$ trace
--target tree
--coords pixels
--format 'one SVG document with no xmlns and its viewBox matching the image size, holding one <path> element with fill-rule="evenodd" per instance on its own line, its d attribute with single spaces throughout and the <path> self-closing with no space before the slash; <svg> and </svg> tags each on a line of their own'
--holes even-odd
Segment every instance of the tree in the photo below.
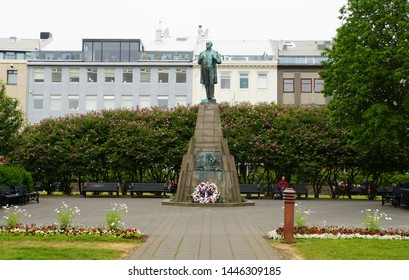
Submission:
<svg viewBox="0 0 409 280">
<path fill-rule="evenodd" d="M 18 101 L 11 98 L 6 95 L 5 85 L 0 82 L 0 156 L 5 156 L 9 154 L 13 147 L 20 130 L 23 124 L 24 120 L 24 115 L 22 111 L 18 109 Z"/>
<path fill-rule="evenodd" d="M 323 63 L 325 70 L 320 74 L 324 81 L 324 94 L 332 97 L 329 106 L 332 121 L 337 125 L 351 132 L 351 147 L 361 155 L 364 172 L 371 174 L 374 185 L 378 185 L 382 173 L 397 170 L 408 168 L 407 149 L 409 142 L 409 58 L 408 54 L 409 44 L 409 4 L 407 0 L 348 0 L 347 4 L 340 9 L 342 25 L 338 30 L 332 47 L 323 52 L 329 59 Z"/>
</svg>

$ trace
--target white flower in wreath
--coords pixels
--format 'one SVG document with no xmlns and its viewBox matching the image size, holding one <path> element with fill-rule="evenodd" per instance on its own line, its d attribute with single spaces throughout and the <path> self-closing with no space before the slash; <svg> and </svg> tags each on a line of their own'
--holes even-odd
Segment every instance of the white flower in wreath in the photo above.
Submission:
<svg viewBox="0 0 409 280">
<path fill-rule="evenodd" d="M 201 182 L 201 183 L 197 185 L 197 186 L 192 194 L 193 198 L 194 201 L 198 203 L 215 203 L 219 197 L 220 196 L 220 192 L 216 184 L 209 182 Z"/>
</svg>

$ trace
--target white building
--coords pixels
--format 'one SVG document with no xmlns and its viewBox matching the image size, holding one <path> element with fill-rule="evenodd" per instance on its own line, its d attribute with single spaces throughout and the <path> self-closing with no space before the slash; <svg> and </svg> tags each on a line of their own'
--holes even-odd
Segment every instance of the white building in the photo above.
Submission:
<svg viewBox="0 0 409 280">
<path fill-rule="evenodd" d="M 277 102 L 277 65 L 278 67 L 277 52 L 273 48 L 270 40 L 251 41 L 241 40 L 233 41 L 235 40 L 225 41 L 216 40 L 212 41 L 214 50 L 218 51 L 222 58 L 222 63 L 217 65 L 218 73 L 218 85 L 215 86 L 215 99 L 219 102 L 228 102 L 232 104 L 236 103 L 247 102 L 254 104 L 262 102 Z M 206 40 L 198 43 L 195 50 L 195 59 L 193 62 L 193 85 L 192 100 L 194 104 L 200 103 L 202 99 L 206 98 L 205 88 L 200 83 L 200 65 L 197 64 L 197 56 L 206 49 Z"/>
</svg>

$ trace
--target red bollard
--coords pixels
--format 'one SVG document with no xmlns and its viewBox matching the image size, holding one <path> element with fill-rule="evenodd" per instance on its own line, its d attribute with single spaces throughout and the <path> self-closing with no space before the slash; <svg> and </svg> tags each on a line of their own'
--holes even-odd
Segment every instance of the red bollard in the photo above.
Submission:
<svg viewBox="0 0 409 280">
<path fill-rule="evenodd" d="M 289 244 L 293 243 L 294 221 L 295 203 L 296 197 L 296 193 L 294 189 L 290 187 L 285 190 L 284 191 L 284 198 L 283 196 L 284 202 L 284 242 L 285 244 Z"/>
</svg>

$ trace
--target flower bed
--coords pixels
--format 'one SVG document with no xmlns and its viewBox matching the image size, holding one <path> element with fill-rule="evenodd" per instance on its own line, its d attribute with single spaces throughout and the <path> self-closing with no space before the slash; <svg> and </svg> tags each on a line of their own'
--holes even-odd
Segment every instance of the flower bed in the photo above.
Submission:
<svg viewBox="0 0 409 280">
<path fill-rule="evenodd" d="M 302 227 L 294 227 L 294 239 L 310 239 L 314 238 L 321 239 L 353 239 L 357 238 L 364 239 L 390 239 L 409 240 L 409 229 L 384 229 L 372 230 L 364 228 L 341 227 L 331 226 L 326 226 L 322 227 L 318 226 L 307 227 L 306 225 Z M 275 240 L 280 240 L 284 239 L 284 229 L 285 228 L 281 227 L 267 233 L 267 238 Z"/>
<path fill-rule="evenodd" d="M 135 228 L 131 228 L 123 229 L 120 228 L 110 229 L 109 230 L 101 227 L 74 227 L 62 229 L 56 225 L 44 226 L 38 226 L 34 224 L 29 225 L 17 225 L 11 228 L 4 226 L 0 227 L 0 236 L 67 236 L 79 236 L 83 235 L 94 236 L 108 236 L 124 238 L 133 239 L 137 239 L 142 237 L 141 231 Z"/>
</svg>

